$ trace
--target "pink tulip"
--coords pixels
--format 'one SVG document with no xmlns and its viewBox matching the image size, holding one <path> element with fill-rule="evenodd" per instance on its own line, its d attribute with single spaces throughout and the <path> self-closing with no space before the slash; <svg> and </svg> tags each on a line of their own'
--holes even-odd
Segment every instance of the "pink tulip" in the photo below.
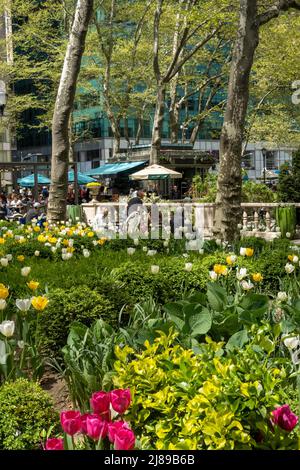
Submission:
<svg viewBox="0 0 300 470">
<path fill-rule="evenodd" d="M 115 434 L 121 429 L 129 429 L 127 422 L 121 420 L 119 421 L 112 422 L 108 424 L 108 437 L 110 442 L 113 443 L 114 443 L 115 438 Z"/>
<path fill-rule="evenodd" d="M 110 399 L 113 409 L 120 414 L 122 414 L 127 410 L 130 405 L 131 399 L 130 389 L 118 389 L 110 392 Z"/>
<path fill-rule="evenodd" d="M 106 437 L 108 430 L 108 425 L 106 421 L 102 419 L 97 415 L 93 414 L 95 415 L 88 415 L 86 418 L 86 423 L 87 435 L 93 439 L 94 440 L 104 439 Z"/>
<path fill-rule="evenodd" d="M 131 429 L 121 428 L 115 433 L 114 448 L 116 450 L 130 450 L 134 448 L 135 442 L 135 436 L 132 430 Z"/>
<path fill-rule="evenodd" d="M 61 412 L 60 419 L 62 427 L 65 433 L 66 433 L 72 436 L 81 430 L 82 423 L 81 422 L 81 416 L 79 411 L 63 411 L 65 412 Z"/>
<path fill-rule="evenodd" d="M 289 432 L 293 430 L 297 424 L 298 422 L 298 418 L 290 409 L 289 405 L 283 405 L 283 406 L 276 408 L 272 413 L 272 422 L 277 425 L 281 428 Z"/>
<path fill-rule="evenodd" d="M 90 401 L 91 406 L 95 414 L 96 413 L 101 415 L 103 414 L 107 416 L 108 411 L 109 413 L 110 403 L 110 394 L 102 391 L 100 391 L 92 394 Z"/>
<path fill-rule="evenodd" d="M 91 415 L 87 413 L 82 415 L 81 416 L 81 431 L 83 434 L 87 434 L 87 428 L 86 421 L 88 416 L 89 416 Z"/>
<path fill-rule="evenodd" d="M 48 451 L 55 450 L 64 450 L 63 438 L 50 438 L 48 439 L 47 440 L 45 446 L 45 450 L 50 450 Z"/>
</svg>

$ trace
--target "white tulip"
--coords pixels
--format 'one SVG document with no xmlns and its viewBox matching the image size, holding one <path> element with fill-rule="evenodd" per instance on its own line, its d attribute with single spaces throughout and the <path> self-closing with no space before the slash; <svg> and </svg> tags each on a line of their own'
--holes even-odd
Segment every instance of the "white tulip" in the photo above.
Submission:
<svg viewBox="0 0 300 470">
<path fill-rule="evenodd" d="M 31 270 L 31 267 L 24 267 L 22 268 L 21 269 L 21 275 L 25 277 L 28 276 Z"/>
<path fill-rule="evenodd" d="M 166 249 L 167 248 L 169 244 L 169 240 L 165 240 L 163 243 L 163 245 Z"/>
<path fill-rule="evenodd" d="M 157 265 L 151 265 L 151 273 L 153 274 L 157 274 L 159 271 L 160 267 Z"/>
<path fill-rule="evenodd" d="M 185 263 L 185 269 L 188 273 L 189 272 L 192 270 L 193 264 L 194 263 Z"/>
<path fill-rule="evenodd" d="M 90 256 L 90 251 L 87 249 L 83 249 L 83 255 L 86 259 L 87 258 Z"/>
<path fill-rule="evenodd" d="M 291 237 L 291 233 L 289 232 L 287 232 L 286 235 L 287 238 L 290 238 Z"/>
<path fill-rule="evenodd" d="M 147 254 L 148 256 L 152 256 L 156 255 L 157 251 L 158 250 L 148 250 Z"/>
<path fill-rule="evenodd" d="M 74 253 L 66 253 L 66 255 L 67 259 L 66 257 L 67 260 L 72 258 L 73 254 Z"/>
<path fill-rule="evenodd" d="M 4 310 L 6 308 L 7 304 L 5 299 L 0 299 L 0 311 Z"/>
<path fill-rule="evenodd" d="M 189 254 L 187 253 L 183 253 L 183 255 L 181 255 L 185 258 L 188 258 L 189 256 Z"/>
<path fill-rule="evenodd" d="M 298 256 L 294 255 L 292 259 L 293 264 L 294 263 L 297 263 L 299 260 Z"/>
<path fill-rule="evenodd" d="M 30 309 L 31 305 L 31 300 L 30 298 L 28 299 L 16 299 L 16 305 L 19 310 L 23 312 L 27 312 Z"/>
<path fill-rule="evenodd" d="M 293 350 L 297 348 L 300 344 L 300 341 L 298 336 L 286 336 L 283 338 L 283 342 L 285 346 L 289 349 Z"/>
<path fill-rule="evenodd" d="M 52 254 L 53 252 L 54 254 L 57 250 L 57 248 L 55 247 L 51 247 Z"/>
<path fill-rule="evenodd" d="M 204 254 L 204 249 L 199 249 L 199 254 L 202 254 L 200 255 Z"/>
<path fill-rule="evenodd" d="M 92 242 L 94 246 L 98 246 L 96 245 L 98 244 L 96 240 L 93 240 Z"/>
<path fill-rule="evenodd" d="M 139 239 L 134 239 L 133 241 L 135 246 L 138 246 L 139 244 Z"/>
<path fill-rule="evenodd" d="M 238 270 L 236 274 L 237 279 L 241 281 L 242 280 L 247 276 L 247 270 L 246 268 L 242 268 Z"/>
<path fill-rule="evenodd" d="M 14 321 L 4 320 L 0 325 L 0 332 L 6 337 L 12 337 L 14 333 L 15 328 L 15 324 Z"/>
<path fill-rule="evenodd" d="M 127 254 L 129 255 L 133 255 L 134 254 L 136 249 L 132 247 L 128 247 L 130 248 L 127 248 Z"/>
<path fill-rule="evenodd" d="M 12 254 L 8 254 L 4 257 L 6 257 L 8 261 L 11 261 L 13 257 Z"/>
<path fill-rule="evenodd" d="M 217 273 L 213 272 L 215 271 L 210 271 L 209 274 L 211 279 L 214 280 L 214 281 L 218 279 L 218 277 Z"/>
<path fill-rule="evenodd" d="M 1 258 L 0 261 L 1 266 L 5 267 L 9 265 L 8 264 L 9 260 L 6 258 Z"/>
<path fill-rule="evenodd" d="M 248 282 L 244 280 L 241 283 L 242 288 L 245 290 L 249 290 L 253 288 L 255 286 L 250 282 L 252 281 L 248 281 Z"/>
<path fill-rule="evenodd" d="M 61 258 L 62 256 L 62 260 L 64 260 L 64 261 L 69 259 L 67 255 L 69 254 L 67 253 L 62 253 Z"/>
<path fill-rule="evenodd" d="M 288 297 L 287 293 L 283 291 L 284 292 L 278 292 L 277 297 L 278 300 L 282 302 L 287 300 L 288 298 Z"/>
<path fill-rule="evenodd" d="M 246 256 L 246 248 L 241 247 L 240 250 L 240 255 L 242 256 Z"/>
<path fill-rule="evenodd" d="M 295 269 L 295 268 L 292 264 L 288 263 L 285 266 L 285 270 L 287 274 L 291 274 Z"/>
<path fill-rule="evenodd" d="M 222 244 L 222 240 L 220 239 L 216 239 L 215 241 L 218 246 L 221 246 Z"/>
<path fill-rule="evenodd" d="M 142 250 L 144 251 L 142 252 L 147 252 L 148 250 L 147 246 L 143 246 Z"/>
<path fill-rule="evenodd" d="M 230 260 L 233 265 L 237 260 L 237 256 L 235 255 L 230 255 Z"/>
<path fill-rule="evenodd" d="M 40 256 L 40 251 L 36 250 L 34 253 L 34 254 L 36 257 Z"/>
<path fill-rule="evenodd" d="M 18 347 L 21 349 L 23 349 L 25 345 L 24 341 L 20 340 L 17 342 Z"/>
</svg>

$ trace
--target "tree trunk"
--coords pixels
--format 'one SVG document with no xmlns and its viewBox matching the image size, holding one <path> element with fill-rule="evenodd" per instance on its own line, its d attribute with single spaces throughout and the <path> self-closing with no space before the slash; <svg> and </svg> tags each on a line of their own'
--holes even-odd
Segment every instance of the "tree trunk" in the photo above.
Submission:
<svg viewBox="0 0 300 470">
<path fill-rule="evenodd" d="M 74 20 L 69 39 L 55 105 L 52 124 L 52 139 L 51 182 L 47 215 L 48 221 L 55 221 L 64 220 L 66 216 L 67 182 L 69 150 L 69 119 L 72 111 L 74 100 L 78 75 L 80 70 L 81 60 L 84 50 L 86 36 L 93 8 L 93 0 L 78 0 L 76 8 Z"/>
<path fill-rule="evenodd" d="M 259 42 L 259 27 L 256 22 L 257 10 L 257 0 L 240 0 L 240 9 L 239 28 L 233 53 L 230 74 L 227 102 L 220 142 L 220 165 L 217 186 L 216 211 L 214 229 L 215 235 L 224 240 L 231 242 L 238 238 L 238 224 L 241 220 L 241 193 L 242 187 L 241 158 L 244 127 L 249 95 L 249 77 L 254 58 L 254 54 Z"/>
<path fill-rule="evenodd" d="M 155 112 L 153 126 L 151 147 L 150 156 L 150 164 L 157 164 L 159 160 L 159 155 L 161 144 L 161 133 L 164 116 L 165 86 L 160 84 L 157 89 L 157 95 Z"/>
</svg>

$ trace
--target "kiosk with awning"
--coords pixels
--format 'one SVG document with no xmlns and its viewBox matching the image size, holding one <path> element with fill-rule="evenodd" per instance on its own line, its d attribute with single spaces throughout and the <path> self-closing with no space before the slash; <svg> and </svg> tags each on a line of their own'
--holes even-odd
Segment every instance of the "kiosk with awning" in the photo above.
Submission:
<svg viewBox="0 0 300 470">
<path fill-rule="evenodd" d="M 147 161 L 137 161 L 133 162 L 122 162 L 107 164 L 103 165 L 85 172 L 85 174 L 92 177 L 101 176 L 105 177 L 116 176 L 123 173 L 129 173 L 132 171 L 134 171 L 147 164 Z"/>
</svg>

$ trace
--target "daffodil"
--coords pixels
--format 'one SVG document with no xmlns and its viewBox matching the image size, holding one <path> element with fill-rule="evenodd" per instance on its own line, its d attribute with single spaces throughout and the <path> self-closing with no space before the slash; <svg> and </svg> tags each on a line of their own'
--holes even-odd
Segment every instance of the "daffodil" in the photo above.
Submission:
<svg viewBox="0 0 300 470">
<path fill-rule="evenodd" d="M 47 306 L 49 302 L 49 301 L 46 297 L 42 296 L 36 296 L 38 297 L 34 297 L 31 299 L 31 303 L 34 309 L 39 311 L 43 311 Z"/>
<path fill-rule="evenodd" d="M 263 276 L 259 273 L 254 273 L 252 276 L 253 281 L 256 282 L 262 282 L 263 278 Z"/>
<path fill-rule="evenodd" d="M 9 295 L 9 288 L 4 285 L 5 284 L 0 284 L 0 299 L 6 299 Z"/>
<path fill-rule="evenodd" d="M 290 261 L 293 263 L 297 263 L 299 260 L 298 256 L 294 255 L 288 255 L 289 262 Z"/>
<path fill-rule="evenodd" d="M 246 256 L 248 257 L 252 257 L 254 253 L 254 249 L 252 248 L 246 248 Z"/>
<path fill-rule="evenodd" d="M 228 265 L 231 265 L 235 263 L 237 259 L 238 258 L 234 255 L 230 255 L 226 257 L 226 261 Z"/>
<path fill-rule="evenodd" d="M 39 282 L 32 280 L 31 281 L 27 283 L 27 285 L 29 288 L 30 289 L 34 291 L 35 290 L 39 287 Z"/>
<path fill-rule="evenodd" d="M 218 275 L 225 275 L 223 276 L 227 275 L 228 271 L 227 267 L 224 265 L 216 264 L 215 266 L 214 264 L 213 271 Z"/>
</svg>

